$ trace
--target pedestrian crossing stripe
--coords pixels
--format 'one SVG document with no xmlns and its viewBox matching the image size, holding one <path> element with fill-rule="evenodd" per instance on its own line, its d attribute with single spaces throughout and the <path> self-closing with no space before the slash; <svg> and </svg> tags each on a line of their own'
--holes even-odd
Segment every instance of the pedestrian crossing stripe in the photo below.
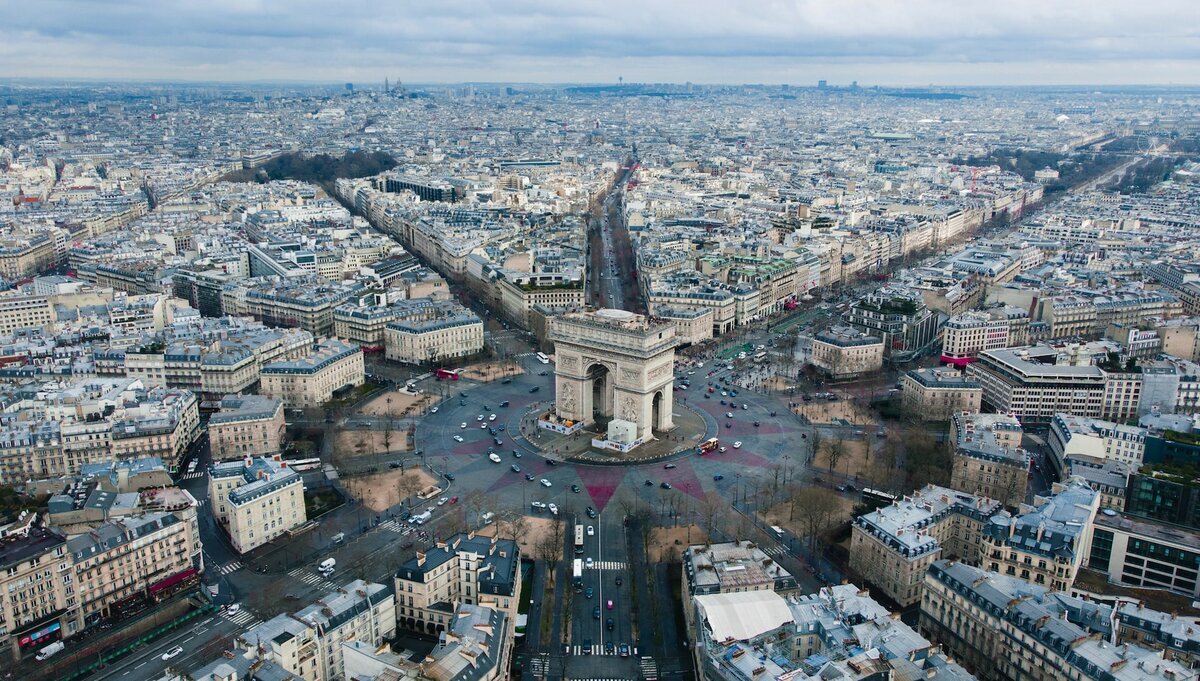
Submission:
<svg viewBox="0 0 1200 681">
<path fill-rule="evenodd" d="M 639 664 L 643 677 L 649 681 L 656 680 L 658 675 L 657 666 L 652 657 L 642 657 Z"/>
<path fill-rule="evenodd" d="M 399 523 L 399 521 L 393 519 L 380 524 L 379 527 L 390 531 L 404 535 L 408 535 L 412 532 L 411 528 L 402 527 Z"/>
<path fill-rule="evenodd" d="M 235 625 L 244 625 L 254 619 L 256 618 L 251 612 L 244 610 L 232 614 L 224 613 L 224 617 Z"/>
<path fill-rule="evenodd" d="M 786 554 L 786 550 L 783 546 L 779 545 L 775 545 L 771 546 L 768 546 L 762 549 L 765 554 L 775 556 Z"/>
<path fill-rule="evenodd" d="M 179 477 L 180 480 L 190 480 L 199 478 L 206 475 L 206 471 L 193 471 L 195 472 L 186 473 Z"/>
<path fill-rule="evenodd" d="M 627 568 L 627 564 L 622 561 L 595 561 L 589 569 L 610 570 L 624 570 Z"/>
<path fill-rule="evenodd" d="M 218 570 L 220 574 L 227 575 L 245 567 L 241 561 L 234 561 L 220 566 Z"/>
<path fill-rule="evenodd" d="M 611 656 L 619 656 L 619 644 L 614 645 L 613 652 L 605 652 L 603 644 L 594 644 L 590 646 L 591 653 L 589 654 L 600 656 L 606 655 Z M 582 655 L 585 647 L 580 645 L 571 646 L 570 653 L 576 656 Z M 631 654 L 637 655 L 637 649 L 632 647 Z"/>
</svg>

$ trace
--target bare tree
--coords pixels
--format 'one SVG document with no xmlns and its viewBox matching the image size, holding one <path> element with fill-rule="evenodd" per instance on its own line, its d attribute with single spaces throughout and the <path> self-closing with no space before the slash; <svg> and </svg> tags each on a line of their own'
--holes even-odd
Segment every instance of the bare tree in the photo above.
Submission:
<svg viewBox="0 0 1200 681">
<path fill-rule="evenodd" d="M 832 524 L 833 519 L 841 507 L 840 499 L 833 491 L 819 487 L 809 487 L 798 491 L 796 496 L 795 505 L 799 511 L 805 537 L 809 540 L 810 550 L 815 552 L 821 536 Z"/>
<path fill-rule="evenodd" d="M 841 460 L 847 452 L 845 441 L 839 438 L 834 438 L 825 443 L 825 455 L 831 472 L 835 470 Z"/>
<path fill-rule="evenodd" d="M 550 526 L 548 530 L 539 541 L 536 548 L 539 559 L 547 563 L 549 569 L 553 572 L 557 567 L 562 558 L 565 538 L 565 527 L 561 516 L 557 515 L 550 518 Z"/>
<path fill-rule="evenodd" d="M 705 524 L 705 529 L 709 532 L 710 536 L 715 533 L 723 533 L 725 522 L 728 516 L 728 502 L 718 493 L 714 491 L 705 494 L 699 503 L 699 510 L 702 520 Z"/>
<path fill-rule="evenodd" d="M 398 491 L 400 498 L 402 504 L 422 490 L 421 476 L 415 471 L 413 472 L 407 472 L 402 474 L 397 484 Z"/>
</svg>

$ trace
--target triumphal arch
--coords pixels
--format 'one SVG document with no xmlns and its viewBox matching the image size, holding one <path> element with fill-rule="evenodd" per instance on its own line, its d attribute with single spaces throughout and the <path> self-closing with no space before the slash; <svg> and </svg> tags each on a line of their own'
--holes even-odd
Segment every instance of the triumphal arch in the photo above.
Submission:
<svg viewBox="0 0 1200 681">
<path fill-rule="evenodd" d="M 550 336 L 555 345 L 556 373 L 555 408 L 560 418 L 614 428 L 631 426 L 638 438 L 649 440 L 653 431 L 664 432 L 672 429 L 674 352 L 677 342 L 674 323 L 615 309 L 602 309 L 595 311 L 569 313 L 553 319 Z"/>
</svg>

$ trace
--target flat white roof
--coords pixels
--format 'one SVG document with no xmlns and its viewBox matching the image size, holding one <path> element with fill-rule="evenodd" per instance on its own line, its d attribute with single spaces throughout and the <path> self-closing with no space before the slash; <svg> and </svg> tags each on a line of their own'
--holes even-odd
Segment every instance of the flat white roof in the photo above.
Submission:
<svg viewBox="0 0 1200 681">
<path fill-rule="evenodd" d="M 761 591 L 739 592 L 695 596 L 695 601 L 711 630 L 713 641 L 723 641 L 729 638 L 745 641 L 792 621 L 792 614 L 785 599 L 770 589 Z"/>
</svg>

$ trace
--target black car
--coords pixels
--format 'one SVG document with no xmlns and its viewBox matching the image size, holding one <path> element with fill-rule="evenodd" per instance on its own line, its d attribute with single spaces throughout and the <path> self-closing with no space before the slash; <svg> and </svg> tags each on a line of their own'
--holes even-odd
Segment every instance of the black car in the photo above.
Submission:
<svg viewBox="0 0 1200 681">
<path fill-rule="evenodd" d="M 556 466 L 558 462 L 556 460 L 552 459 L 547 459 L 546 461 L 547 465 L 552 466 Z"/>
<path fill-rule="evenodd" d="M 535 476 L 534 475 L 530 473 L 531 474 L 526 474 L 525 478 L 527 481 L 531 481 L 535 480 Z"/>
<path fill-rule="evenodd" d="M 599 620 L 601 617 L 601 610 L 599 606 L 595 606 L 593 610 L 593 618 Z"/>
<path fill-rule="evenodd" d="M 651 480 L 647 479 L 644 481 L 645 486 L 653 486 L 653 482 Z"/>
<path fill-rule="evenodd" d="M 540 390 L 540 386 L 534 386 L 529 389 L 529 393 L 535 393 L 539 391 Z"/>
<path fill-rule="evenodd" d="M 511 383 L 511 379 L 510 379 L 507 378 L 502 380 L 502 384 L 509 384 Z"/>
<path fill-rule="evenodd" d="M 615 624 L 613 618 L 609 617 L 606 621 L 606 629 L 610 631 L 614 630 Z"/>
<path fill-rule="evenodd" d="M 671 483 L 669 483 L 665 481 L 660 484 L 661 489 L 668 490 L 672 488 L 670 484 Z"/>
<path fill-rule="evenodd" d="M 664 465 L 664 469 L 674 469 L 678 466 L 677 465 L 673 463 L 668 463 Z"/>
<path fill-rule="evenodd" d="M 760 422 L 755 420 L 753 425 L 756 427 L 760 426 Z"/>
<path fill-rule="evenodd" d="M 582 653 L 585 655 L 592 655 L 592 643 L 590 639 L 584 639 L 582 647 Z"/>
<path fill-rule="evenodd" d="M 617 586 L 621 586 L 623 584 L 623 580 L 621 577 L 617 577 L 615 581 L 615 582 Z"/>
<path fill-rule="evenodd" d="M 399 519 L 402 521 L 406 521 L 410 519 L 412 514 L 411 511 L 405 510 L 400 514 Z"/>
<path fill-rule="evenodd" d="M 597 517 L 597 512 L 590 506 L 586 508 L 586 513 L 588 517 L 593 519 Z"/>
<path fill-rule="evenodd" d="M 522 458 L 522 454 L 517 450 L 512 450 L 512 456 L 515 458 Z"/>
<path fill-rule="evenodd" d="M 455 480 L 455 476 L 453 474 L 449 473 L 445 473 L 444 476 L 446 480 L 451 481 Z"/>
<path fill-rule="evenodd" d="M 510 401 L 506 400 L 499 403 L 499 407 L 501 408 L 505 408 L 509 406 L 510 405 Z"/>
<path fill-rule="evenodd" d="M 579 493 L 581 491 L 579 486 L 573 483 L 570 487 L 571 491 L 575 493 Z"/>
<path fill-rule="evenodd" d="M 606 654 L 611 655 L 615 653 L 615 647 L 614 643 L 610 640 L 605 642 L 605 650 Z"/>
</svg>

